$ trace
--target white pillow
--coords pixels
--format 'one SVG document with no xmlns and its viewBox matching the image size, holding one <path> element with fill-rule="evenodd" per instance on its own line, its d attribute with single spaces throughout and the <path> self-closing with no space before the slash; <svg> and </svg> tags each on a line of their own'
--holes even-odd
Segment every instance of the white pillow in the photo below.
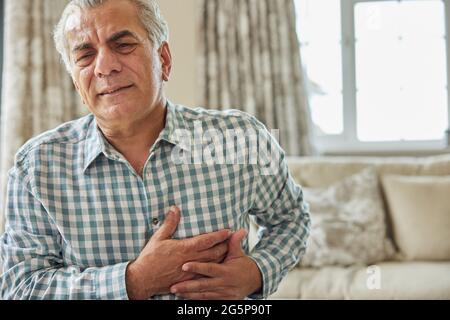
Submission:
<svg viewBox="0 0 450 320">
<path fill-rule="evenodd" d="M 383 184 L 393 223 L 394 239 L 405 259 L 410 260 L 450 260 L 450 176 L 441 177 L 435 176 L 408 176 L 390 175 L 383 178 Z"/>
<path fill-rule="evenodd" d="M 311 232 L 306 252 L 300 263 L 300 267 L 320 267 L 328 265 L 340 265 L 345 266 L 353 264 L 369 264 L 382 261 L 394 254 L 393 245 L 386 235 L 385 215 L 376 171 L 373 167 L 369 167 L 326 188 L 315 189 L 303 188 L 305 201 L 310 205 L 311 219 Z"/>
</svg>

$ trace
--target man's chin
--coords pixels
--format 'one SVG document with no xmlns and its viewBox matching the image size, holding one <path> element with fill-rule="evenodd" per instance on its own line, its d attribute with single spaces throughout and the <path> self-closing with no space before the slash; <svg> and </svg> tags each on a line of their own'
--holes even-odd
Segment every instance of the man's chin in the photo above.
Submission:
<svg viewBox="0 0 450 320">
<path fill-rule="evenodd" d="M 94 115 L 98 118 L 102 119 L 104 121 L 109 122 L 107 123 L 120 121 L 122 122 L 134 117 L 137 111 L 136 108 L 127 104 L 115 104 L 112 105 L 101 107 L 101 110 L 98 110 L 98 112 L 94 112 Z"/>
</svg>

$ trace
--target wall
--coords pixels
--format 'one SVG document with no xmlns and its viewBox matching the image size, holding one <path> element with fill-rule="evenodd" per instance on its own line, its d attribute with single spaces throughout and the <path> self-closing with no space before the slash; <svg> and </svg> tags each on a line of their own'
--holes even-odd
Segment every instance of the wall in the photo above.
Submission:
<svg viewBox="0 0 450 320">
<path fill-rule="evenodd" d="M 170 37 L 169 42 L 171 49 L 174 63 L 171 78 L 167 85 L 166 90 L 167 97 L 173 102 L 183 104 L 189 106 L 196 106 L 198 101 L 197 76 L 196 72 L 197 68 L 196 49 L 196 30 L 197 26 L 196 9 L 197 0 L 157 0 L 160 6 L 163 15 L 169 24 L 170 32 Z"/>
</svg>

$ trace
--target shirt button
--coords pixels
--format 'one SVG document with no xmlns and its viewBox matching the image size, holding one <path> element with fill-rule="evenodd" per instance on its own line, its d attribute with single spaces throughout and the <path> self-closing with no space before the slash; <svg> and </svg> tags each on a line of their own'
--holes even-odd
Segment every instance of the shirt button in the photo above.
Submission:
<svg viewBox="0 0 450 320">
<path fill-rule="evenodd" d="M 157 226 L 159 223 L 159 219 L 157 218 L 153 218 L 152 220 L 152 224 L 155 226 Z"/>
</svg>

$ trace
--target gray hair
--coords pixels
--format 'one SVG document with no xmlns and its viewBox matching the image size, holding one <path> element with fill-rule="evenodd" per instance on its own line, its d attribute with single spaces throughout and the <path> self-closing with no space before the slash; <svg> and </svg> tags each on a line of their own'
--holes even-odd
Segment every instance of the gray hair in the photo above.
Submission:
<svg viewBox="0 0 450 320">
<path fill-rule="evenodd" d="M 144 26 L 148 33 L 148 36 L 153 45 L 159 47 L 164 41 L 168 41 L 169 35 L 169 31 L 168 26 L 160 11 L 158 4 L 153 0 L 126 0 L 132 3 L 137 7 L 140 20 Z M 71 74 L 70 61 L 67 52 L 67 45 L 65 37 L 65 29 L 67 20 L 69 17 L 77 8 L 82 10 L 95 8 L 105 3 L 110 0 L 71 0 L 65 8 L 58 23 L 57 24 L 54 29 L 53 36 L 55 45 L 66 67 L 67 71 Z"/>
</svg>

